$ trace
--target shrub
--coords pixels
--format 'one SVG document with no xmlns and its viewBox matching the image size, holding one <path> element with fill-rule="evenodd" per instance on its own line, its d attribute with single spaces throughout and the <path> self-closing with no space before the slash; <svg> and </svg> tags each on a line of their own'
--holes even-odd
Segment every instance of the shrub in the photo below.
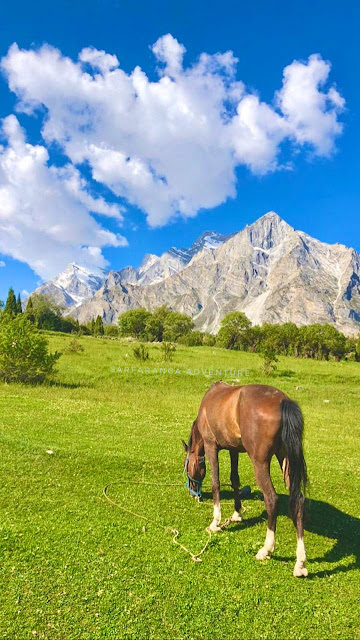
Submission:
<svg viewBox="0 0 360 640">
<path fill-rule="evenodd" d="M 263 356 L 262 369 L 264 375 L 269 376 L 273 374 L 277 368 L 276 364 L 278 361 L 276 354 L 276 349 L 274 345 L 268 341 L 264 341 L 262 348 L 262 358 Z"/>
<path fill-rule="evenodd" d="M 174 355 L 176 350 L 176 346 L 168 342 L 162 342 L 161 344 L 161 348 L 164 361 L 172 361 Z"/>
<path fill-rule="evenodd" d="M 202 344 L 205 346 L 214 346 L 216 343 L 216 337 L 212 334 L 208 333 L 204 333 L 203 335 L 203 339 Z"/>
<path fill-rule="evenodd" d="M 133 351 L 134 357 L 139 360 L 144 361 L 148 360 L 149 358 L 149 351 L 145 344 L 141 343 L 140 344 L 140 345 L 134 348 Z"/>
<path fill-rule="evenodd" d="M 119 333 L 119 327 L 115 325 L 105 325 L 104 328 L 104 332 L 106 336 L 114 337 L 118 337 Z"/>
<path fill-rule="evenodd" d="M 64 352 L 68 354 L 79 354 L 83 352 L 84 348 L 78 340 L 74 339 L 72 339 L 69 343 Z"/>
<path fill-rule="evenodd" d="M 55 372 L 54 366 L 61 354 L 57 352 L 50 354 L 48 351 L 48 343 L 46 339 L 38 333 L 30 321 L 23 314 L 19 314 L 10 322 L 2 322 L 0 326 L 0 379 L 9 382 L 19 382 L 32 384 L 41 383 Z"/>
<path fill-rule="evenodd" d="M 191 332 L 185 335 L 180 337 L 177 341 L 178 343 L 183 344 L 187 346 L 201 346 L 203 343 L 203 333 L 199 331 L 191 331 Z"/>
</svg>

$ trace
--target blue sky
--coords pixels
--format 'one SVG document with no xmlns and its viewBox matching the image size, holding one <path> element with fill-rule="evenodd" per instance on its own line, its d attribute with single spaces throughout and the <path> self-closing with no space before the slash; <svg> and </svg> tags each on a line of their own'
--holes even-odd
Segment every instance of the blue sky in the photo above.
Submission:
<svg viewBox="0 0 360 640">
<path fill-rule="evenodd" d="M 122 2 L 89 0 L 85 2 L 8 2 L 1 10 L 0 57 L 5 57 L 14 41 L 26 54 L 20 58 L 14 50 L 0 80 L 0 118 L 15 114 L 29 144 L 48 154 L 47 161 L 42 155 L 23 187 L 24 146 L 16 120 L 8 119 L 2 139 L 3 151 L 23 145 L 14 170 L 10 154 L 2 156 L 10 173 L 0 177 L 0 187 L 5 185 L 7 200 L 0 197 L 0 234 L 0 298 L 5 298 L 9 286 L 29 291 L 70 258 L 78 261 L 80 254 L 100 265 L 107 261 L 114 270 L 129 264 L 137 266 L 145 252 L 160 253 L 170 246 L 189 246 L 206 228 L 225 233 L 236 231 L 272 209 L 292 225 L 326 242 L 340 242 L 360 250 L 359 218 L 359 173 L 360 110 L 358 29 L 360 4 L 352 2 L 253 2 Z M 55 61 L 42 85 L 42 69 L 54 59 L 47 53 L 31 62 L 28 51 L 38 51 L 45 42 L 61 51 L 60 61 L 67 57 L 76 63 L 83 48 L 82 73 L 99 73 L 93 65 L 94 49 L 115 55 L 127 79 L 137 65 L 147 76 L 146 82 L 159 83 L 159 69 L 181 88 L 177 66 L 184 45 L 183 69 L 194 67 L 203 52 L 213 56 L 230 50 L 237 59 L 236 77 L 228 77 L 229 59 L 211 58 L 207 70 L 211 67 L 213 82 L 207 95 L 196 79 L 206 73 L 199 66 L 190 79 L 186 76 L 187 91 L 197 96 L 193 139 L 188 117 L 189 105 L 176 98 L 176 108 L 186 109 L 183 146 L 177 129 L 172 137 L 172 127 L 182 127 L 183 119 L 172 120 L 175 99 L 171 96 L 163 113 L 146 97 L 135 124 L 132 110 L 112 119 L 105 115 L 99 126 L 97 107 L 78 96 Z M 292 66 L 289 90 L 282 95 L 284 112 L 280 113 L 275 92 L 282 89 L 284 69 L 296 61 L 307 71 L 311 54 L 319 54 L 324 65 L 331 64 L 325 84 L 316 88 L 329 96 L 321 114 L 309 112 L 307 104 L 302 104 L 301 85 L 291 104 L 299 67 Z M 245 96 L 255 96 L 282 119 L 269 125 L 267 113 L 258 110 L 259 139 L 252 143 L 234 118 L 231 140 L 223 141 L 228 121 L 236 115 L 236 104 Z M 211 135 L 199 129 L 201 108 L 206 116 L 214 111 L 214 123 L 224 116 L 214 110 L 213 95 L 219 81 L 226 85 L 227 120 L 215 125 Z M 245 127 L 252 125 L 252 114 L 260 102 L 243 102 Z M 142 189 L 134 162 L 140 162 L 150 186 Z M 109 88 L 106 109 L 123 100 L 120 87 L 114 101 Z M 123 152 L 127 163 L 118 171 L 133 171 L 120 180 L 116 172 Z M 104 57 L 94 62 L 113 70 L 116 62 Z M 155 54 L 150 47 L 167 33 L 172 35 L 173 41 L 160 41 Z M 70 106 L 65 115 L 58 106 L 63 96 Z M 45 137 L 43 129 L 50 112 L 52 127 Z M 330 125 L 323 116 L 332 111 L 334 116 Z M 90 146 L 86 156 L 82 150 L 85 138 Z M 19 105 L 19 99 L 26 94 L 26 107 Z M 240 94 L 229 107 L 229 95 Z M 154 159 L 148 160 L 153 144 Z M 168 147 L 166 126 L 170 127 Z M 77 129 L 76 118 L 83 119 Z M 235 153 L 237 160 L 229 167 Z"/>
</svg>

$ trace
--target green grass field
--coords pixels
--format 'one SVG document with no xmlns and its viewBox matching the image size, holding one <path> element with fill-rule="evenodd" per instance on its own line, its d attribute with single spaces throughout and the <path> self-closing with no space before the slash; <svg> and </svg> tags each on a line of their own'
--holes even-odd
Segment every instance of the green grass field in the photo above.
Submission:
<svg viewBox="0 0 360 640">
<path fill-rule="evenodd" d="M 163 364 L 158 346 L 150 346 L 151 361 L 141 366 L 132 356 L 133 345 L 115 340 L 83 338 L 84 353 L 61 356 L 55 385 L 39 387 L 0 385 L 1 429 L 1 571 L 0 618 L 1 638 L 126 638 L 130 639 L 291 638 L 359 638 L 359 576 L 360 526 L 359 485 L 360 363 L 351 362 L 320 362 L 281 358 L 277 375 L 264 379 L 260 372 L 260 358 L 256 355 L 213 348 L 178 348 L 173 363 Z M 230 370 L 248 369 L 244 383 L 262 382 L 279 387 L 301 404 L 306 420 L 305 449 L 311 482 L 311 498 L 305 536 L 310 577 L 301 581 L 292 577 L 296 544 L 296 532 L 287 514 L 287 498 L 279 468 L 273 462 L 272 477 L 280 498 L 276 551 L 271 560 L 260 563 L 253 557 L 265 538 L 266 526 L 264 504 L 259 495 L 245 502 L 244 523 L 231 525 L 215 537 L 198 564 L 172 543 L 171 534 L 121 512 L 102 498 L 103 485 L 118 480 L 158 482 L 157 486 L 114 485 L 108 493 L 113 500 L 160 523 L 180 529 L 180 541 L 196 553 L 208 539 L 205 529 L 211 520 L 210 470 L 205 481 L 205 497 L 200 505 L 189 497 L 184 487 L 165 487 L 166 483 L 182 483 L 183 451 L 180 438 L 187 438 L 204 391 L 219 375 L 185 373 L 195 369 L 230 369 L 220 377 L 230 383 L 239 377 Z M 246 454 L 240 457 L 241 484 L 256 489 L 251 463 Z M 180 368 L 180 373 L 110 372 L 110 367 L 121 367 Z M 222 491 L 222 518 L 233 512 L 232 494 L 226 486 Z M 221 480 L 228 484 L 230 469 L 228 452 L 220 452 Z M 63 350 L 71 339 L 67 335 L 50 335 L 51 348 Z"/>
</svg>

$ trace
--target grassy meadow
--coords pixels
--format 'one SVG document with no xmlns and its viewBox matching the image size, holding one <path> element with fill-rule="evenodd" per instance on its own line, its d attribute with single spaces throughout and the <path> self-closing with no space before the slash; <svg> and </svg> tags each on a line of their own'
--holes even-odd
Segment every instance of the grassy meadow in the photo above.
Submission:
<svg viewBox="0 0 360 640">
<path fill-rule="evenodd" d="M 163 363 L 159 346 L 150 345 L 150 360 L 144 364 L 133 359 L 133 344 L 114 339 L 82 337 L 83 353 L 61 356 L 55 384 L 33 387 L 0 384 L 1 438 L 0 631 L 0 638 L 158 639 L 263 638 L 359 638 L 360 466 L 360 362 L 328 362 L 280 358 L 277 374 L 265 379 L 261 373 L 259 355 L 228 351 L 213 347 L 178 347 L 172 363 Z M 241 485 L 249 484 L 256 494 L 245 502 L 244 523 L 230 525 L 225 531 L 214 536 L 200 563 L 196 563 L 172 542 L 170 533 L 125 514 L 102 498 L 103 485 L 117 480 L 158 482 L 157 486 L 117 484 L 109 488 L 111 499 L 164 525 L 178 528 L 181 542 L 197 553 L 208 539 L 205 529 L 212 519 L 209 468 L 205 483 L 205 495 L 200 505 L 189 497 L 184 487 L 166 487 L 165 483 L 182 483 L 183 451 L 180 438 L 187 438 L 204 391 L 219 377 L 230 383 L 269 383 L 282 389 L 302 406 L 306 422 L 305 449 L 312 488 L 305 533 L 309 578 L 300 581 L 292 577 L 296 544 L 295 528 L 287 515 L 287 497 L 278 465 L 273 462 L 272 478 L 280 496 L 277 541 L 273 558 L 260 563 L 253 556 L 263 543 L 266 530 L 264 504 L 255 484 L 251 463 L 246 454 L 239 457 Z M 233 499 L 229 486 L 222 489 L 223 520 L 233 512 Z M 49 333 L 51 349 L 64 350 L 72 337 Z M 228 452 L 220 452 L 221 482 L 229 483 L 230 466 Z M 159 369 L 178 369 L 180 373 L 159 373 Z M 125 373 L 123 367 L 135 367 L 137 371 Z M 152 373 L 137 372 L 148 367 Z M 237 370 L 250 373 L 241 377 Z"/>
</svg>

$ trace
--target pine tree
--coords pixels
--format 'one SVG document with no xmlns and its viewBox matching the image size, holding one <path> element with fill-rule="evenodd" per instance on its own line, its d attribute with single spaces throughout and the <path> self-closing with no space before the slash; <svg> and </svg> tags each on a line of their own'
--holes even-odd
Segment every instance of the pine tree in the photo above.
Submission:
<svg viewBox="0 0 360 640">
<path fill-rule="evenodd" d="M 95 333 L 95 322 L 94 318 L 92 318 L 89 324 L 89 328 L 91 335 L 94 335 Z"/>
<path fill-rule="evenodd" d="M 17 314 L 21 314 L 22 312 L 22 305 L 20 296 L 20 292 L 17 297 L 16 304 L 17 310 Z"/>
<path fill-rule="evenodd" d="M 31 323 L 34 323 L 35 321 L 34 308 L 32 297 L 31 299 L 31 295 L 28 299 L 26 309 L 26 315 Z"/>
<path fill-rule="evenodd" d="M 8 294 L 7 300 L 5 305 L 4 312 L 9 318 L 14 318 L 17 314 L 17 304 L 15 295 L 14 291 L 12 287 L 10 287 Z"/>
<path fill-rule="evenodd" d="M 94 330 L 95 335 L 104 335 L 104 328 L 102 319 L 100 315 L 98 315 L 95 322 L 95 328 L 94 326 L 95 332 Z"/>
</svg>

